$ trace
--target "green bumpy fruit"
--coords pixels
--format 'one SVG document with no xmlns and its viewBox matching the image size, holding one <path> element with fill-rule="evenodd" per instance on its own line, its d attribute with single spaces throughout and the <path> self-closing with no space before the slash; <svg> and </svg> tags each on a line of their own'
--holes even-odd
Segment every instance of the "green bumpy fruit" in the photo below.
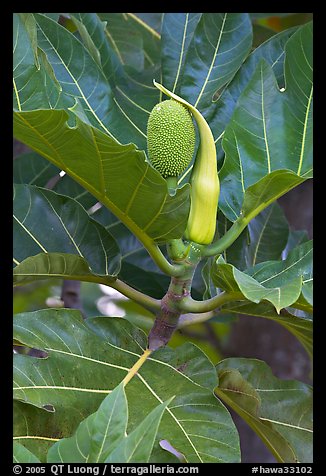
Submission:
<svg viewBox="0 0 326 476">
<path fill-rule="evenodd" d="M 159 171 L 164 178 L 171 177 L 176 177 L 182 173 L 190 163 L 195 149 L 195 129 L 191 115 L 186 107 L 174 100 L 164 100 L 154 106 L 150 114 L 147 127 L 147 140 L 149 160 L 155 169 Z"/>
</svg>

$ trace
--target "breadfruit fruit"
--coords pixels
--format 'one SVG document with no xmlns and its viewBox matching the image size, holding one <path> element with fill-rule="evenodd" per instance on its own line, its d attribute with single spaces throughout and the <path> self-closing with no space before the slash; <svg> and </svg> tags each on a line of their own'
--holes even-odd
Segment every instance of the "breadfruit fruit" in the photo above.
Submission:
<svg viewBox="0 0 326 476">
<path fill-rule="evenodd" d="M 182 173 L 190 163 L 194 153 L 195 147 L 195 129 L 190 112 L 187 108 L 175 100 L 165 100 L 155 105 L 150 114 L 147 127 L 147 142 L 149 159 L 154 168 L 159 171 L 164 178 L 171 177 L 176 177 Z"/>
</svg>

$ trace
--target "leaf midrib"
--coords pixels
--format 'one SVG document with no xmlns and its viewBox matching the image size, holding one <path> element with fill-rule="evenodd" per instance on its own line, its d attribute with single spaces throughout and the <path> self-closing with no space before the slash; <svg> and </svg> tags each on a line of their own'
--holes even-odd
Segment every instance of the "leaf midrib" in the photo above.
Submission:
<svg viewBox="0 0 326 476">
<path fill-rule="evenodd" d="M 87 190 L 92 194 L 104 205 L 116 215 L 140 240 L 144 245 L 144 246 L 148 245 L 149 247 L 153 244 L 153 240 L 141 229 L 138 226 L 134 221 L 119 208 L 105 195 L 100 194 L 94 187 L 79 176 L 63 163 L 59 160 L 57 161 L 61 164 L 61 168 L 66 171 L 69 175 L 79 183 Z M 51 162 L 57 165 L 50 155 L 33 145 L 33 149 L 37 152 L 44 156 Z M 26 125 L 35 131 L 41 139 L 46 139 L 37 131 L 20 115 L 18 116 L 22 118 Z M 151 224 L 159 217 L 159 211 L 153 218 L 150 223 Z M 51 146 L 49 147 L 55 152 L 55 156 L 57 156 L 57 150 Z M 168 198 L 166 194 L 164 201 Z"/>
</svg>

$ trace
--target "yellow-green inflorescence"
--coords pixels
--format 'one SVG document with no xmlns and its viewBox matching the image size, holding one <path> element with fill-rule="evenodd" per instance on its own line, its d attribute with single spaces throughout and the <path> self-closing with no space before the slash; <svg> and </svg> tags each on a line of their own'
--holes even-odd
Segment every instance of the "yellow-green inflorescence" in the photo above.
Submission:
<svg viewBox="0 0 326 476">
<path fill-rule="evenodd" d="M 147 127 L 147 140 L 149 160 L 155 169 L 159 171 L 164 178 L 179 176 L 187 167 L 190 163 L 194 153 L 195 145 L 195 129 L 190 112 L 187 107 L 172 99 L 170 100 L 165 100 L 155 105 L 150 114 Z"/>
</svg>

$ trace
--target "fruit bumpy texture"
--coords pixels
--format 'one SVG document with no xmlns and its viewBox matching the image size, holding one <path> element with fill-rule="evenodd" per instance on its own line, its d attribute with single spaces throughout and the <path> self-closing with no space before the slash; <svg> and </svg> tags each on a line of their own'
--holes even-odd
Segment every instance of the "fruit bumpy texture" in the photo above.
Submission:
<svg viewBox="0 0 326 476">
<path fill-rule="evenodd" d="M 186 107 L 174 100 L 164 100 L 154 106 L 150 114 L 147 127 L 147 140 L 149 160 L 155 169 L 159 171 L 164 178 L 178 176 L 185 170 L 190 163 L 195 150 L 195 129 L 191 115 Z"/>
</svg>

